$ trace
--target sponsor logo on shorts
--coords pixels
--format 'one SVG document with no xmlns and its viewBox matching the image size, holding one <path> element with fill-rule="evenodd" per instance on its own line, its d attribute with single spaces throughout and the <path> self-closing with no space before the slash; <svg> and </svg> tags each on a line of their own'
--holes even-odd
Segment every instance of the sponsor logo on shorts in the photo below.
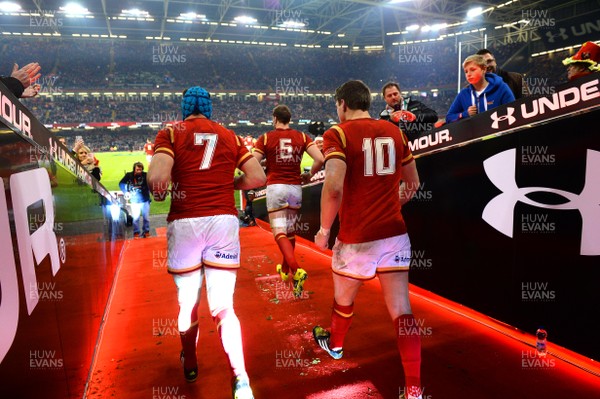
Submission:
<svg viewBox="0 0 600 399">
<path fill-rule="evenodd" d="M 394 258 L 394 262 L 399 264 L 400 263 L 406 263 L 410 262 L 411 258 L 410 255 L 401 254 L 397 254 Z"/>
<path fill-rule="evenodd" d="M 233 260 L 238 259 L 239 255 L 240 254 L 234 253 L 227 253 L 218 251 L 215 253 L 215 257 L 218 259 L 226 259 Z"/>
</svg>

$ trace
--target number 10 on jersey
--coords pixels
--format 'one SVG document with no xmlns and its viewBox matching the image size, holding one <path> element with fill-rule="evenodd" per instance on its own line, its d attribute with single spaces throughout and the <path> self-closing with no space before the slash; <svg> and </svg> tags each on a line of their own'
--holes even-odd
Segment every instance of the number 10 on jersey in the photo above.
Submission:
<svg viewBox="0 0 600 399">
<path fill-rule="evenodd" d="M 362 148 L 364 155 L 364 176 L 373 176 L 374 169 L 377 175 L 387 175 L 394 174 L 396 170 L 396 164 L 395 143 L 393 137 L 378 137 L 374 139 L 370 138 L 364 138 Z"/>
</svg>

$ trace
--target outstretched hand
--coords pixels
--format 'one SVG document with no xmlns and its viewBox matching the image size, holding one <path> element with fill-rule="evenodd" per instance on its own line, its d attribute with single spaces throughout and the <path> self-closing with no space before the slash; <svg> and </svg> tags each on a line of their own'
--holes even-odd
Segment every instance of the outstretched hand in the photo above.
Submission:
<svg viewBox="0 0 600 399">
<path fill-rule="evenodd" d="M 11 77 L 18 79 L 22 84 L 24 88 L 27 88 L 42 75 L 38 72 L 41 70 L 41 66 L 37 63 L 30 63 L 25 66 L 21 68 L 15 63 L 12 70 Z"/>
</svg>

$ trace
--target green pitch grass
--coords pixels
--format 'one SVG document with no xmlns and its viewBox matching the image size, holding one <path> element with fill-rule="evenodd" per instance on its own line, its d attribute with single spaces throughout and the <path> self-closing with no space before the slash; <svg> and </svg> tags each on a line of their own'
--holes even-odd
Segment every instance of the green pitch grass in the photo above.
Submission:
<svg viewBox="0 0 600 399">
<path fill-rule="evenodd" d="M 100 182 L 110 191 L 115 191 L 120 192 L 119 183 L 126 173 L 133 170 L 133 164 L 138 161 L 144 163 L 144 171 L 148 171 L 148 162 L 147 164 L 145 153 L 141 151 L 127 152 L 109 152 L 95 153 L 96 158 L 100 161 L 99 165 L 102 171 L 102 177 Z M 152 201 L 150 208 L 151 214 L 167 214 L 170 206 L 170 197 L 163 202 Z"/>
<path fill-rule="evenodd" d="M 110 191 L 116 191 L 120 192 L 119 182 L 127 172 L 132 171 L 134 163 L 138 161 L 144 163 L 144 170 L 148 171 L 148 162 L 147 164 L 145 153 L 141 151 L 135 151 L 133 152 L 105 152 L 95 153 L 96 158 L 100 161 L 100 165 L 102 172 L 101 183 Z M 170 205 L 170 197 L 163 202 L 152 201 L 150 208 L 151 214 L 164 214 L 168 213 Z M 307 167 L 311 166 L 313 162 L 312 158 L 305 153 L 301 164 L 301 168 Z M 239 209 L 240 200 L 239 195 L 239 191 L 235 191 L 235 197 L 236 207 Z"/>
</svg>

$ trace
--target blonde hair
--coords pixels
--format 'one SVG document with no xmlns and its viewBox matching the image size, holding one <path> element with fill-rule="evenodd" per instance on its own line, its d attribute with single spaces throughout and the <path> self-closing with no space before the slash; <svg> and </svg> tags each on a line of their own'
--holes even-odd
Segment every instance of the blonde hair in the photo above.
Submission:
<svg viewBox="0 0 600 399">
<path fill-rule="evenodd" d="M 484 69 L 486 69 L 487 65 L 486 61 L 482 55 L 479 55 L 476 54 L 469 56 L 464 60 L 463 65 L 462 63 L 463 68 L 469 63 L 474 63 Z"/>
<path fill-rule="evenodd" d="M 85 145 L 80 145 L 76 152 L 77 159 L 81 162 L 83 162 L 83 160 L 88 159 L 90 156 L 91 152 L 90 148 Z M 82 150 L 86 152 L 86 155 L 80 153 Z M 80 159 L 83 157 L 85 157 L 84 159 Z"/>
</svg>

